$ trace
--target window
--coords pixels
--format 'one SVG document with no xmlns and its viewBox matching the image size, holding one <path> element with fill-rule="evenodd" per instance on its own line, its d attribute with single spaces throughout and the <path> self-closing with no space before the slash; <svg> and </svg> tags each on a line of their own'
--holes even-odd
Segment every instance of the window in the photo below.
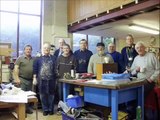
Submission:
<svg viewBox="0 0 160 120">
<path fill-rule="evenodd" d="M 97 51 L 96 50 L 96 44 L 99 42 L 101 42 L 101 37 L 99 36 L 88 35 L 88 41 L 89 45 L 88 43 L 88 49 L 92 51 L 94 55 Z"/>
<path fill-rule="evenodd" d="M 40 26 L 41 20 L 41 0 L 34 0 L 30 1 L 18 0 L 9 1 L 5 0 L 1 0 L 0 3 L 0 42 L 3 43 L 10 43 L 13 45 L 10 47 L 16 51 L 12 53 L 13 58 L 14 57 L 16 57 L 22 54 L 23 52 L 23 47 L 27 44 L 28 44 L 32 45 L 33 49 L 32 55 L 36 55 L 37 50 L 38 51 L 40 51 L 41 38 L 40 37 L 41 30 Z"/>
<path fill-rule="evenodd" d="M 10 13 L 4 12 L 0 12 L 0 17 L 1 15 L 0 20 L 0 42 L 3 43 L 11 43 L 12 46 L 11 47 L 16 51 L 11 55 L 14 56 L 16 57 L 17 39 L 17 21 L 18 19 L 17 14 Z M 12 22 L 11 20 L 12 17 Z"/>
<path fill-rule="evenodd" d="M 73 51 L 75 51 L 79 49 L 79 41 L 82 39 L 86 39 L 86 35 L 82 34 L 73 33 Z"/>
</svg>

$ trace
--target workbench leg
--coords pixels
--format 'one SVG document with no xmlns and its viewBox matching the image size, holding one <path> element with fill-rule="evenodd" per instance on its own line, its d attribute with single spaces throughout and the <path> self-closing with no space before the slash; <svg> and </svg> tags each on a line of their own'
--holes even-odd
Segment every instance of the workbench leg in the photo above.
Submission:
<svg viewBox="0 0 160 120">
<path fill-rule="evenodd" d="M 35 103 L 36 113 L 36 120 L 38 120 L 38 107 L 37 103 Z"/>
<path fill-rule="evenodd" d="M 63 102 L 67 102 L 67 97 L 69 94 L 69 84 L 63 83 Z"/>
<path fill-rule="evenodd" d="M 111 110 L 112 120 L 118 120 L 118 91 L 116 90 L 111 90 Z"/>
<path fill-rule="evenodd" d="M 18 106 L 17 110 L 18 120 L 25 120 L 25 104 L 23 103 L 19 103 Z"/>
<path fill-rule="evenodd" d="M 141 117 L 142 115 L 142 120 L 144 120 L 144 86 L 142 86 L 138 88 L 138 106 L 141 106 L 141 112 L 142 110 Z"/>
</svg>

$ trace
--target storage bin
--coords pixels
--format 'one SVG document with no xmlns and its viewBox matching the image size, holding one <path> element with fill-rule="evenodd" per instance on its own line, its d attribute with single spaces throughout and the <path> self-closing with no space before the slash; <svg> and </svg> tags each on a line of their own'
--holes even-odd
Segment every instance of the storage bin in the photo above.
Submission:
<svg viewBox="0 0 160 120">
<path fill-rule="evenodd" d="M 62 113 L 62 120 L 76 120 L 76 118 L 66 115 L 68 114 Z"/>
<path fill-rule="evenodd" d="M 97 117 L 87 117 L 87 115 L 84 119 L 84 117 L 80 118 L 74 118 L 74 117 L 64 113 L 62 113 L 62 120 L 103 120 L 101 118 Z M 94 115 L 93 114 L 93 116 L 94 116 Z"/>
<path fill-rule="evenodd" d="M 67 104 L 69 107 L 76 108 L 83 107 L 84 106 L 83 97 L 81 96 L 75 96 L 71 98 L 67 98 Z"/>
</svg>

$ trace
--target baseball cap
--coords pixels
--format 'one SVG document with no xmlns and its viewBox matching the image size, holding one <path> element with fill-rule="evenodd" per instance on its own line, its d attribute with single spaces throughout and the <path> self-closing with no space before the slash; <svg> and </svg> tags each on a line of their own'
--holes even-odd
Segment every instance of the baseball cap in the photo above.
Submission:
<svg viewBox="0 0 160 120">
<path fill-rule="evenodd" d="M 99 43 L 98 42 L 96 46 L 98 47 L 99 46 L 105 47 L 104 43 L 100 42 Z"/>
</svg>

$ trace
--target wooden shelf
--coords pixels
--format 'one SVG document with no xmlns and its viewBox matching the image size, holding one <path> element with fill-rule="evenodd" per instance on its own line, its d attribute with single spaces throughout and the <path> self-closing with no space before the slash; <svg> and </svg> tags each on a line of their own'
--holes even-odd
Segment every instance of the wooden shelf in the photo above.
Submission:
<svg viewBox="0 0 160 120">
<path fill-rule="evenodd" d="M 156 56 L 159 60 L 160 62 L 160 47 L 158 46 L 148 46 L 147 49 L 148 52 L 152 52 L 155 53 Z"/>
<path fill-rule="evenodd" d="M 2 56 L 0 56 L 0 84 L 2 81 Z"/>
<path fill-rule="evenodd" d="M 146 48 L 153 48 L 160 49 L 160 46 L 149 46 Z"/>
</svg>

